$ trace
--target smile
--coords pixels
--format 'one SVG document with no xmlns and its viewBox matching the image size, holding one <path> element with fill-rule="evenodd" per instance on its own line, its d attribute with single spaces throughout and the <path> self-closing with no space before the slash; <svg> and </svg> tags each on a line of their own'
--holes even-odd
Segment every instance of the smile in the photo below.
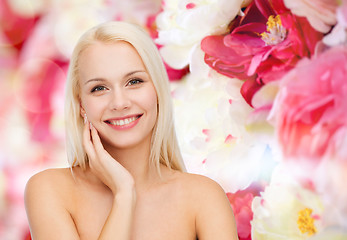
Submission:
<svg viewBox="0 0 347 240">
<path fill-rule="evenodd" d="M 120 119 L 115 119 L 104 121 L 108 124 L 115 128 L 125 128 L 134 126 L 139 121 L 135 121 L 137 120 L 143 115 L 141 114 L 142 115 L 133 116 Z"/>
<path fill-rule="evenodd" d="M 113 125 L 120 126 L 126 125 L 134 121 L 140 117 L 138 116 L 136 117 L 127 118 L 123 120 L 115 120 L 109 121 L 109 124 Z"/>
</svg>

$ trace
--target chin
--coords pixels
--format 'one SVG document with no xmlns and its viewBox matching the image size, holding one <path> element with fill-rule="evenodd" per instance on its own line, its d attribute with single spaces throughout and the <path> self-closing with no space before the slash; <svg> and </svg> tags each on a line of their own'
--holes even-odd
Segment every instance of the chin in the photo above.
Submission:
<svg viewBox="0 0 347 240">
<path fill-rule="evenodd" d="M 105 148 L 110 150 L 112 149 L 116 150 L 120 150 L 135 149 L 147 144 L 150 144 L 151 140 L 151 134 L 150 134 L 146 137 L 139 139 L 137 139 L 132 136 L 128 136 L 124 138 L 118 138 L 116 142 L 116 140 L 111 141 L 111 140 L 106 141 L 102 141 L 103 145 Z M 123 139 L 120 141 L 118 140 Z"/>
</svg>

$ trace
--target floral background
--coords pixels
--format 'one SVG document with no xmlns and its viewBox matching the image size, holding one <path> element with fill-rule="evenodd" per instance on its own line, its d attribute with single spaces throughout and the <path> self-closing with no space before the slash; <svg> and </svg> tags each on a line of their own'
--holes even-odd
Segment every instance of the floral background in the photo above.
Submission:
<svg viewBox="0 0 347 240">
<path fill-rule="evenodd" d="M 217 181 L 224 189 L 234 210 L 240 240 L 261 239 L 347 240 L 347 191 L 345 185 L 347 181 L 347 0 L 128 0 L 95 0 L 87 2 L 83 0 L 1 0 L 0 8 L 0 239 L 10 240 L 29 239 L 29 231 L 23 201 L 23 194 L 26 182 L 30 176 L 46 168 L 68 166 L 65 154 L 63 108 L 64 85 L 70 54 L 79 36 L 90 27 L 107 20 L 122 20 L 137 23 L 146 28 L 158 46 L 170 77 L 175 108 L 177 134 L 188 171 L 205 175 Z"/>
</svg>

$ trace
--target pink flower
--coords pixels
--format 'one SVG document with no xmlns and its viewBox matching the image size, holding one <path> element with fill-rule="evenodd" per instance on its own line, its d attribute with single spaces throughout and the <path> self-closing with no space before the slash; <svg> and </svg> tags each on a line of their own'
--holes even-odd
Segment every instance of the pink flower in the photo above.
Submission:
<svg viewBox="0 0 347 240">
<path fill-rule="evenodd" d="M 67 63 L 56 59 L 52 60 L 48 59 L 28 59 L 22 62 L 18 72 L 21 82 L 16 92 L 17 98 L 25 112 L 29 126 L 30 126 L 31 138 L 34 141 L 43 143 L 55 140 L 55 136 L 52 131 L 51 124 L 52 117 L 54 112 L 53 99 L 58 90 L 62 90 L 61 85 L 66 77 Z"/>
<path fill-rule="evenodd" d="M 201 45 L 202 49 L 205 53 L 205 62 L 218 72 L 227 76 L 238 78 L 245 81 L 241 89 L 241 92 L 246 101 L 251 105 L 251 101 L 254 94 L 263 85 L 271 81 L 279 80 L 287 72 L 294 67 L 301 57 L 310 57 L 314 52 L 316 43 L 322 38 L 322 34 L 314 30 L 305 18 L 301 18 L 294 15 L 285 7 L 282 0 L 277 1 L 255 0 L 244 10 L 245 16 L 236 18 L 231 24 L 231 29 L 230 34 L 223 36 L 209 36 L 203 39 Z"/>
<path fill-rule="evenodd" d="M 275 116 L 278 133 L 278 137 L 284 153 L 285 157 L 300 157 L 312 159 L 320 159 L 325 155 L 331 157 L 335 157 L 346 159 L 347 155 L 342 143 L 346 142 L 347 130 L 347 83 L 346 79 L 347 73 L 347 47 L 340 46 L 328 50 L 312 60 L 304 59 L 298 63 L 298 65 L 282 79 L 280 90 L 276 98 L 272 112 Z"/>
<path fill-rule="evenodd" d="M 240 240 L 251 240 L 251 221 L 253 218 L 252 205 L 253 197 L 258 196 L 262 188 L 258 186 L 253 185 L 244 190 L 240 190 L 234 193 L 227 193 L 227 196 L 231 204 L 234 213 L 237 226 L 237 230 L 238 234 Z"/>
<path fill-rule="evenodd" d="M 20 50 L 22 46 L 27 37 L 28 37 L 35 26 L 36 18 L 27 17 L 21 16 L 17 14 L 12 10 L 7 1 L 0 1 L 0 20 L 1 24 L 0 29 L 3 33 L 6 38 L 6 44 L 10 44 Z M 4 44 L 0 40 L 0 45 Z"/>
</svg>

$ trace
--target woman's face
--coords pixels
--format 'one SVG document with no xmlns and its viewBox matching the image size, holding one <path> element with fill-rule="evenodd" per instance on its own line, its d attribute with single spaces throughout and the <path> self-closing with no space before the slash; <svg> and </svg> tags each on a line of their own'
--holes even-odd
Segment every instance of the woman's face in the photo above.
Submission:
<svg viewBox="0 0 347 240">
<path fill-rule="evenodd" d="M 105 148 L 127 148 L 135 146 L 146 141 L 150 142 L 151 134 L 157 118 L 157 95 L 151 79 L 140 57 L 134 47 L 127 42 L 119 42 L 107 44 L 99 42 L 90 46 L 81 53 L 78 65 L 80 84 L 81 115 L 86 114 L 89 120 L 98 131 Z"/>
</svg>

